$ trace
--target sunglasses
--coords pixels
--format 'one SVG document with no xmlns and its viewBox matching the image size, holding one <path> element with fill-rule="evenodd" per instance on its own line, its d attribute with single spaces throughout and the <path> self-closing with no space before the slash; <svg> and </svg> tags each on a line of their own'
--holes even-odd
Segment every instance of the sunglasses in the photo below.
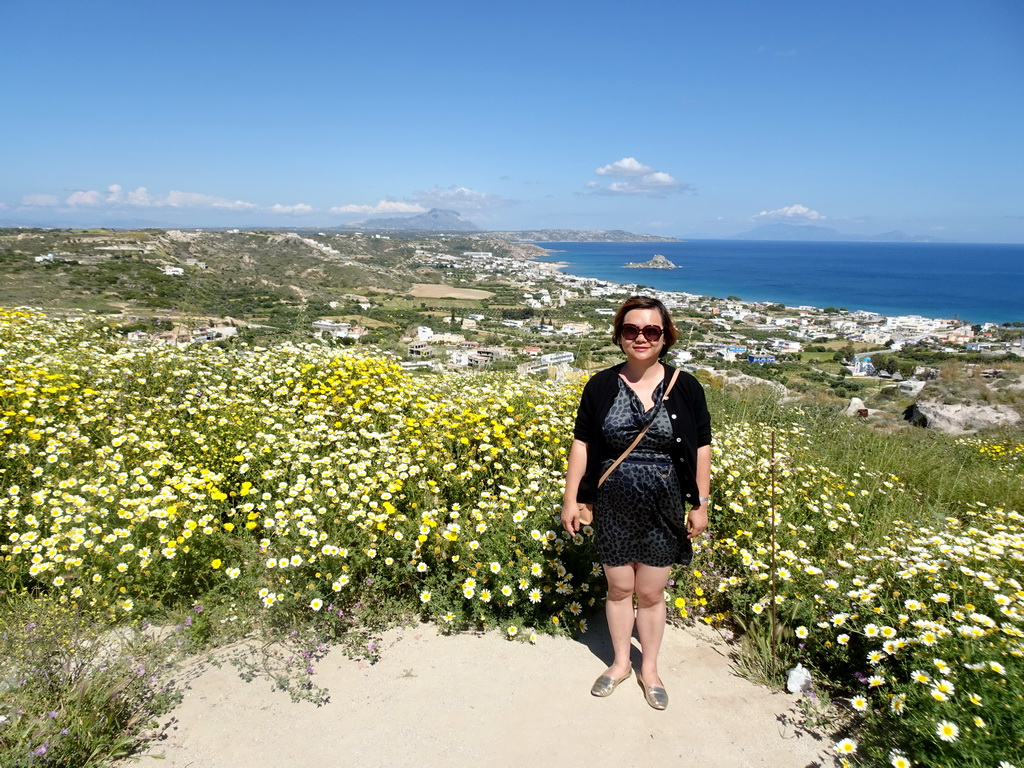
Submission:
<svg viewBox="0 0 1024 768">
<path fill-rule="evenodd" d="M 648 342 L 655 342 L 661 338 L 663 331 L 661 327 L 654 325 L 648 325 L 642 328 L 632 324 L 624 324 L 621 329 L 620 334 L 622 338 L 628 341 L 634 341 L 641 333 Z"/>
</svg>

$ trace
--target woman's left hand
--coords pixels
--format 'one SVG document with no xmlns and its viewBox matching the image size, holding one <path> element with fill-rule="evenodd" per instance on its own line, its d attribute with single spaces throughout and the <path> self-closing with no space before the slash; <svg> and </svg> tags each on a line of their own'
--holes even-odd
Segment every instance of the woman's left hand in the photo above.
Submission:
<svg viewBox="0 0 1024 768">
<path fill-rule="evenodd" d="M 688 538 L 692 540 L 698 537 L 707 529 L 708 521 L 707 504 L 703 502 L 700 506 L 692 507 L 687 516 L 687 524 Z"/>
</svg>

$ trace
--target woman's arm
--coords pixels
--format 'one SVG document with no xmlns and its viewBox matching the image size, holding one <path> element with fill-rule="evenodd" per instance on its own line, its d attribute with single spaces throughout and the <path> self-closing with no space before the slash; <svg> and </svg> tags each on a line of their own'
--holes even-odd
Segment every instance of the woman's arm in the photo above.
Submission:
<svg viewBox="0 0 1024 768">
<path fill-rule="evenodd" d="M 706 500 L 710 494 L 711 445 L 702 445 L 697 451 L 696 479 L 699 497 Z M 708 511 L 709 501 L 699 500 L 698 506 L 692 507 L 687 516 L 687 522 L 688 538 L 693 539 L 702 534 L 708 526 Z"/>
<path fill-rule="evenodd" d="M 588 444 L 577 438 L 572 442 L 567 463 L 567 469 L 561 519 L 563 526 L 567 532 L 574 534 L 580 529 L 579 512 L 577 500 L 577 494 L 580 483 L 586 471 L 589 451 Z"/>
</svg>

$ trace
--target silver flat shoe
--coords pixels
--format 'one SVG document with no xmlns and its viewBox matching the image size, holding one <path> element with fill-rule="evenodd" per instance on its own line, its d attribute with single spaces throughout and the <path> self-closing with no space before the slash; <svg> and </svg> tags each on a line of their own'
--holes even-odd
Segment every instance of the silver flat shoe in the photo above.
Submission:
<svg viewBox="0 0 1024 768">
<path fill-rule="evenodd" d="M 591 695 L 598 697 L 606 697 L 610 695 L 618 685 L 630 677 L 632 669 L 626 675 L 619 679 L 616 679 L 608 675 L 602 675 L 595 681 L 591 689 Z"/>
<path fill-rule="evenodd" d="M 666 689 L 662 687 L 646 685 L 639 670 L 637 672 L 637 680 L 644 693 L 645 699 L 650 706 L 657 710 L 663 710 L 667 709 L 668 703 L 668 695 Z"/>
</svg>

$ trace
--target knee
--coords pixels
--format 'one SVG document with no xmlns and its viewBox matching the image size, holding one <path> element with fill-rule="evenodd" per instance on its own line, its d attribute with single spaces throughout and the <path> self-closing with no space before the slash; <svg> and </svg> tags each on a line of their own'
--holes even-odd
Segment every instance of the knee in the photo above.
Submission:
<svg viewBox="0 0 1024 768">
<path fill-rule="evenodd" d="M 664 589 L 654 591 L 637 591 L 637 604 L 638 608 L 649 608 L 664 604 Z"/>
<path fill-rule="evenodd" d="M 607 592 L 607 599 L 610 601 L 632 600 L 633 591 L 632 588 L 621 586 L 609 585 Z"/>
</svg>

